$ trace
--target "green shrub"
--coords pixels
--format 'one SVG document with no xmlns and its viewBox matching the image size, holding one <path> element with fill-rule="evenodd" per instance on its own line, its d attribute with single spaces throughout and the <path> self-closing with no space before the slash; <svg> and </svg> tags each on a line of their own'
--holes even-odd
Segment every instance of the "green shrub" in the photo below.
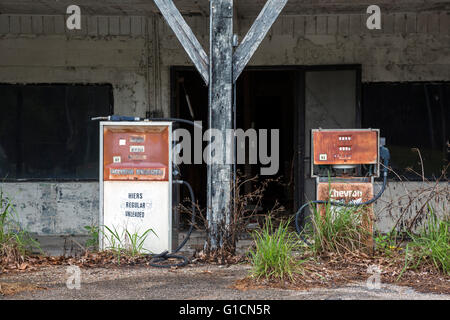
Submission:
<svg viewBox="0 0 450 320">
<path fill-rule="evenodd" d="M 252 268 L 251 272 L 252 276 L 259 278 L 263 277 L 268 278 L 273 278 L 284 279 L 286 276 L 292 280 L 294 273 L 301 272 L 300 266 L 301 262 L 296 260 L 293 256 L 293 252 L 299 248 L 299 240 L 297 234 L 288 231 L 289 221 L 281 222 L 277 229 L 274 230 L 270 217 L 267 217 L 264 226 L 262 230 L 254 231 L 252 235 L 256 245 L 255 249 L 250 251 Z"/>
<path fill-rule="evenodd" d="M 85 226 L 84 228 L 88 231 L 89 237 L 86 241 L 85 245 L 88 250 L 90 249 L 93 250 L 97 250 L 99 245 L 99 227 L 97 226 Z"/>
<path fill-rule="evenodd" d="M 375 249 L 379 252 L 387 256 L 392 256 L 392 255 L 400 250 L 397 239 L 398 239 L 398 232 L 394 230 L 386 234 L 379 234 L 374 238 L 375 244 Z"/>
</svg>

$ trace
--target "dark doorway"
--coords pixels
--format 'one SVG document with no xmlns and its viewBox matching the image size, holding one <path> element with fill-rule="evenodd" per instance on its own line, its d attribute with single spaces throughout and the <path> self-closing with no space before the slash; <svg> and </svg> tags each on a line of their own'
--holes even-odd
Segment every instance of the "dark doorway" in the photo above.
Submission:
<svg viewBox="0 0 450 320">
<path fill-rule="evenodd" d="M 247 177 L 259 175 L 261 179 L 277 179 L 277 182 L 270 183 L 266 191 L 263 203 L 263 212 L 267 212 L 274 206 L 277 201 L 286 209 L 286 213 L 292 213 L 295 207 L 294 202 L 296 168 L 295 164 L 296 144 L 296 113 L 298 109 L 296 105 L 296 92 L 295 87 L 296 71 L 290 70 L 247 70 L 242 75 L 237 84 L 237 127 L 246 130 L 253 128 L 258 132 L 262 129 L 273 130 L 279 130 L 279 165 L 278 172 L 275 176 L 260 176 L 261 167 L 266 167 L 260 164 L 252 165 L 239 165 L 237 169 Z M 248 185 L 246 191 L 251 191 Z"/>
<path fill-rule="evenodd" d="M 238 165 L 236 170 L 246 177 L 253 177 L 259 174 L 259 179 L 277 179 L 278 181 L 270 184 L 265 194 L 263 206 L 260 212 L 268 212 L 277 200 L 286 210 L 289 215 L 294 209 L 296 165 L 295 164 L 296 136 L 298 101 L 295 88 L 297 72 L 293 70 L 268 70 L 245 70 L 237 83 L 236 92 L 236 127 L 245 130 L 252 128 L 257 131 L 261 129 L 279 129 L 280 144 L 279 153 L 279 165 L 278 174 L 271 176 L 260 176 L 260 165 Z M 172 115 L 176 117 L 193 120 L 202 121 L 205 131 L 208 127 L 208 89 L 197 72 L 191 68 L 172 68 Z M 191 183 L 200 205 L 204 208 L 206 204 L 206 185 L 207 169 L 205 164 L 180 165 L 181 178 Z M 185 190 L 180 190 L 179 199 L 186 199 L 188 195 Z M 179 126 L 190 131 L 193 137 L 193 130 L 188 124 Z M 246 193 L 250 191 L 251 184 L 244 188 Z M 270 134 L 269 136 L 269 154 L 270 152 Z M 206 141 L 203 147 L 207 147 Z M 247 142 L 247 153 L 249 147 Z"/>
</svg>

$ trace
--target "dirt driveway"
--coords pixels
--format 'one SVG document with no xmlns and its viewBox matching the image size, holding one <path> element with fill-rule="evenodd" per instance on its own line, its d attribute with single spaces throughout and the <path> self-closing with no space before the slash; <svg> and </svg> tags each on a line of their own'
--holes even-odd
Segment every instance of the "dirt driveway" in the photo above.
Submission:
<svg viewBox="0 0 450 320">
<path fill-rule="evenodd" d="M 389 299 L 439 299 L 450 300 L 450 295 L 419 293 L 410 288 L 386 284 L 382 284 L 380 289 L 369 289 L 364 282 L 356 282 L 334 288 L 318 288 L 305 291 L 268 288 L 262 289 L 238 290 L 233 285 L 236 280 L 244 278 L 248 274 L 249 266 L 244 264 L 227 266 L 195 264 L 183 268 L 172 270 L 152 268 L 143 266 L 125 267 L 95 268 L 81 269 L 81 278 L 80 289 L 68 289 L 66 283 L 70 275 L 65 266 L 56 266 L 46 267 L 38 271 L 0 275 L 0 283 L 5 289 L 9 286 L 15 286 L 17 293 L 10 295 L 0 296 L 0 299 L 10 299 L 79 300 L 130 299 L 137 300 L 146 299 L 169 300 L 173 299 L 202 300 L 244 299 L 249 300 L 336 300 L 362 299 L 366 300 Z M 39 287 L 43 289 L 20 292 L 21 288 L 29 289 Z"/>
</svg>

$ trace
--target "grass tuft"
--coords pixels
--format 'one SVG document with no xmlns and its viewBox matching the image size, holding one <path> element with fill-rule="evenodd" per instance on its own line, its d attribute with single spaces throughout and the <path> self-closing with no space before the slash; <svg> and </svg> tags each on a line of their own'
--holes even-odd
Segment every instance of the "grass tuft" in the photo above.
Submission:
<svg viewBox="0 0 450 320">
<path fill-rule="evenodd" d="M 288 231 L 289 221 L 283 222 L 275 229 L 272 224 L 270 216 L 266 218 L 265 223 L 262 229 L 254 232 L 253 237 L 256 245 L 255 249 L 250 251 L 251 258 L 250 259 L 252 265 L 251 276 L 258 278 L 274 278 L 284 280 L 286 277 L 292 280 L 295 273 L 301 273 L 301 261 L 297 261 L 293 256 L 294 251 L 300 248 L 298 235 Z"/>
<path fill-rule="evenodd" d="M 367 239 L 371 236 L 370 232 L 364 227 L 364 220 L 367 219 L 367 208 L 363 206 L 359 207 L 343 207 L 333 206 L 329 204 L 312 207 L 312 214 L 310 226 L 312 233 L 313 242 L 312 247 L 316 254 L 332 252 L 341 255 L 347 252 L 355 252 L 359 250 L 367 249 L 368 243 Z"/>
<path fill-rule="evenodd" d="M 147 229 L 144 233 L 140 234 L 136 232 L 132 233 L 126 229 L 120 235 L 118 231 L 114 226 L 112 229 L 107 226 L 104 226 L 107 232 L 103 232 L 108 244 L 107 250 L 111 250 L 117 257 L 119 265 L 122 256 L 138 257 L 144 254 L 149 253 L 144 247 L 144 243 L 148 236 L 152 233 L 157 236 L 153 229 Z"/>
<path fill-rule="evenodd" d="M 42 252 L 39 243 L 31 237 L 29 233 L 21 227 L 14 204 L 9 197 L 5 196 L 4 192 L 0 188 L 0 263 L 19 263 L 23 262 L 26 256 L 32 253 L 33 249 Z"/>
<path fill-rule="evenodd" d="M 428 203 L 428 214 L 427 219 L 423 227 L 418 234 L 407 232 L 411 239 L 411 241 L 406 245 L 405 260 L 405 265 L 399 277 L 400 278 L 404 271 L 408 269 L 416 269 L 422 265 L 430 265 L 448 275 L 450 274 L 450 219 L 448 216 L 441 219 L 436 215 L 434 209 Z"/>
</svg>

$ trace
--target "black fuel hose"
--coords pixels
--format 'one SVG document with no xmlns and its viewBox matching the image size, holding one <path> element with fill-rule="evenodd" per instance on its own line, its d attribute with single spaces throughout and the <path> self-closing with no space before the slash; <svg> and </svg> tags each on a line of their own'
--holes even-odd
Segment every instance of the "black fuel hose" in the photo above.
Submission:
<svg viewBox="0 0 450 320">
<path fill-rule="evenodd" d="M 185 119 L 177 118 L 150 118 L 145 120 L 158 122 L 161 121 L 167 121 L 183 123 L 189 124 L 195 127 L 202 129 L 202 126 L 199 124 L 193 121 Z"/>
<path fill-rule="evenodd" d="M 175 180 L 174 183 L 181 184 L 185 185 L 189 190 L 192 204 L 192 209 L 191 225 L 185 238 L 181 244 L 171 253 L 167 251 L 159 254 L 154 255 L 150 255 L 151 259 L 148 265 L 159 268 L 163 268 L 182 267 L 187 265 L 190 261 L 185 256 L 175 255 L 182 249 L 189 239 L 193 231 L 195 222 L 195 198 L 193 190 L 191 186 L 188 182 L 180 180 Z M 181 260 L 183 262 L 172 264 L 159 264 L 171 258 Z"/>
<path fill-rule="evenodd" d="M 375 197 L 368 201 L 360 203 L 348 203 L 338 202 L 326 200 L 316 200 L 308 202 L 302 205 L 296 213 L 295 216 L 295 224 L 297 233 L 298 233 L 303 241 L 307 244 L 309 244 L 305 238 L 304 239 L 303 234 L 305 223 L 305 216 L 301 214 L 305 208 L 313 204 L 329 204 L 334 206 L 349 207 L 357 207 L 371 204 L 378 200 L 384 192 L 387 185 L 388 165 L 389 165 L 390 155 L 389 151 L 386 147 L 382 146 L 380 149 L 380 157 L 384 160 L 383 179 L 383 184 L 381 189 Z M 301 222 L 300 220 L 301 215 Z"/>
</svg>

